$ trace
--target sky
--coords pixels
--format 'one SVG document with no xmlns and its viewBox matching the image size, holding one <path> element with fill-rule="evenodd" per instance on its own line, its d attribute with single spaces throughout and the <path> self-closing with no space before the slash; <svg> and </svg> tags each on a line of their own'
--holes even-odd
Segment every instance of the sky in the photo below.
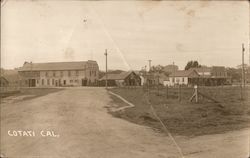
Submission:
<svg viewBox="0 0 250 158">
<path fill-rule="evenodd" d="M 108 69 L 138 70 L 148 64 L 148 60 L 152 60 L 152 65 L 166 65 L 174 63 L 182 70 L 189 60 L 197 60 L 200 64 L 210 66 L 220 66 L 235 67 L 241 63 L 242 42 L 246 47 L 245 56 L 245 62 L 249 64 L 249 29 L 250 25 L 249 16 L 249 2 L 245 1 L 144 1 L 90 1 L 56 0 L 30 0 L 22 1 L 8 0 L 1 3 L 1 67 L 10 69 L 22 66 L 25 61 L 31 61 L 34 63 L 43 62 L 79 61 L 92 60 L 96 60 L 101 70 L 105 70 L 105 48 L 108 52 Z"/>
</svg>

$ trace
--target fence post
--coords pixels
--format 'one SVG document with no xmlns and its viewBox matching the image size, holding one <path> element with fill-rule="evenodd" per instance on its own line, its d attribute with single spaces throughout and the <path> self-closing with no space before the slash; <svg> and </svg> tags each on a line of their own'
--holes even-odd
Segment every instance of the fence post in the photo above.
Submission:
<svg viewBox="0 0 250 158">
<path fill-rule="evenodd" d="M 195 92 L 195 98 L 197 104 L 198 101 L 198 86 L 196 85 L 194 86 Z"/>
<path fill-rule="evenodd" d="M 168 84 L 166 87 L 166 97 L 168 100 Z"/>
<path fill-rule="evenodd" d="M 179 98 L 179 103 L 181 100 L 181 85 L 179 85 L 178 90 L 179 96 L 178 94 Z"/>
</svg>

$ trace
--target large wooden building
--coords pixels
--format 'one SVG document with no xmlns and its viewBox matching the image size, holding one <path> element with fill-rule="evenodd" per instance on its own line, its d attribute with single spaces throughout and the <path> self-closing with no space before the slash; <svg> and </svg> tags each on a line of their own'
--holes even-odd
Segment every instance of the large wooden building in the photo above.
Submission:
<svg viewBox="0 0 250 158">
<path fill-rule="evenodd" d="M 19 74 L 21 78 L 21 86 L 28 87 L 44 87 L 67 86 L 92 86 L 97 85 L 99 76 L 99 69 L 98 65 L 96 61 L 88 60 L 89 61 L 69 62 L 57 62 L 43 63 L 39 63 L 25 62 L 23 66 L 18 71 Z"/>
</svg>

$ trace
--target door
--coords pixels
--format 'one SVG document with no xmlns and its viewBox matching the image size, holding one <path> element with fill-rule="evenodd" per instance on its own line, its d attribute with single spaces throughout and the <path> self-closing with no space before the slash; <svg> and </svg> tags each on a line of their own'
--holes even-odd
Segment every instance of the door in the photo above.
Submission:
<svg viewBox="0 0 250 158">
<path fill-rule="evenodd" d="M 29 84 L 28 82 L 29 86 L 30 87 L 35 87 L 36 85 L 36 80 L 34 79 L 29 79 Z"/>
<path fill-rule="evenodd" d="M 82 86 L 87 86 L 87 79 L 82 79 Z"/>
</svg>

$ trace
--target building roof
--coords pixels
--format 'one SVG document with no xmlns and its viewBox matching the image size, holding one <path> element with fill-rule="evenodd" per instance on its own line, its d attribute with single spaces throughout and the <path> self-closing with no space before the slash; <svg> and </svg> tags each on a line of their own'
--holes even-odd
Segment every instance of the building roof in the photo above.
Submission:
<svg viewBox="0 0 250 158">
<path fill-rule="evenodd" d="M 3 78 L 7 80 L 9 82 L 14 82 L 20 80 L 20 77 L 17 71 L 15 70 L 2 70 L 1 74 L 1 78 Z"/>
<path fill-rule="evenodd" d="M 132 71 L 128 71 L 126 72 L 122 72 L 119 74 L 108 74 L 107 79 L 110 80 L 123 80 L 124 79 L 132 73 L 135 73 Z M 106 75 L 105 75 L 99 80 L 106 80 Z"/>
<path fill-rule="evenodd" d="M 214 71 L 221 72 L 226 71 L 226 70 L 224 66 L 212 66 L 212 71 Z"/>
<path fill-rule="evenodd" d="M 31 63 L 25 62 L 23 66 L 17 71 L 34 71 L 51 70 L 80 70 L 85 69 L 86 65 L 90 64 L 94 64 L 97 65 L 97 63 L 96 61 L 92 61 L 88 60 L 89 61 L 85 61 L 67 62 L 57 62 L 39 63 Z"/>
<path fill-rule="evenodd" d="M 5 79 L 9 82 L 15 82 L 20 80 L 20 76 L 17 74 L 11 74 L 9 75 L 1 75 L 1 77 Z"/>
<path fill-rule="evenodd" d="M 188 70 L 194 70 L 199 73 L 207 72 L 211 72 L 211 68 L 209 67 L 201 67 L 199 68 L 191 68 Z"/>
<path fill-rule="evenodd" d="M 1 83 L 0 81 L 1 84 L 5 82 L 5 83 L 9 83 L 9 82 L 5 77 L 1 76 L 0 75 L 0 79 Z"/>
<path fill-rule="evenodd" d="M 175 72 L 170 74 L 170 77 L 199 77 L 199 74 L 194 70 L 180 70 Z"/>
</svg>

